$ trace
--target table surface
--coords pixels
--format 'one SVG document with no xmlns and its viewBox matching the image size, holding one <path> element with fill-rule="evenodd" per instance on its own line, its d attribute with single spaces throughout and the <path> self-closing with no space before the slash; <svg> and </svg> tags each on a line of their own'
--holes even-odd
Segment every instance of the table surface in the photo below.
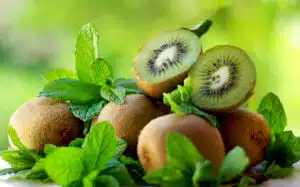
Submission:
<svg viewBox="0 0 300 187">
<path fill-rule="evenodd" d="M 269 180 L 262 184 L 253 186 L 254 187 L 300 187 L 300 162 L 296 164 L 295 165 L 295 172 L 289 177 L 283 179 Z M 34 181 L 11 181 L 7 179 L 12 176 L 11 175 L 7 175 L 5 176 L 0 176 L 0 187 L 59 187 L 59 185 L 51 184 L 42 184 L 38 182 Z M 9 165 L 2 160 L 0 159 L 0 169 L 9 167 Z"/>
</svg>

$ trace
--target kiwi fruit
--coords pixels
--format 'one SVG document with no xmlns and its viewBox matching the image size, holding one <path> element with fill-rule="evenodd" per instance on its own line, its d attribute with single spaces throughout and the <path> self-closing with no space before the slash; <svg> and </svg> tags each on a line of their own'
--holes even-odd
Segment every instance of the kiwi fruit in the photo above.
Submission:
<svg viewBox="0 0 300 187">
<path fill-rule="evenodd" d="M 172 91 L 177 85 L 182 83 L 187 76 L 190 68 L 196 61 L 198 57 L 202 52 L 202 47 L 199 39 L 209 28 L 211 24 L 211 20 L 207 20 L 193 29 L 180 28 L 176 30 L 166 31 L 154 37 L 143 46 L 137 55 L 134 60 L 133 69 L 139 88 L 145 92 L 148 95 L 155 98 L 162 97 L 163 93 Z"/>
<path fill-rule="evenodd" d="M 82 135 L 83 131 L 83 122 L 73 116 L 73 115 L 69 110 L 68 104 L 44 97 L 39 97 L 31 100 L 27 102 L 14 112 L 10 119 L 10 124 L 15 130 L 19 138 L 24 145 L 27 149 L 42 151 L 45 144 L 53 144 L 59 146 L 65 146 L 69 144 L 72 140 Z M 10 139 L 9 141 L 12 148 L 16 149 Z"/>
<path fill-rule="evenodd" d="M 166 141 L 167 135 L 171 132 L 177 132 L 182 134 L 189 138 L 197 148 L 202 155 L 207 159 L 211 161 L 214 167 L 215 172 L 217 173 L 225 156 L 225 150 L 221 135 L 217 128 L 214 127 L 205 120 L 197 116 L 193 115 L 185 115 L 181 116 L 174 114 L 170 114 L 157 118 L 153 120 L 142 130 L 138 140 L 138 157 L 145 170 L 148 172 L 153 171 L 166 165 L 167 165 L 166 146 Z"/>
<path fill-rule="evenodd" d="M 170 108 L 157 101 L 149 98 L 141 94 L 134 94 L 126 96 L 125 103 L 121 105 L 110 102 L 103 108 L 98 117 L 93 120 L 92 125 L 98 124 L 100 122 L 107 121 L 111 122 L 116 129 L 117 135 L 121 138 L 127 141 L 128 145 L 128 153 L 132 154 L 132 155 L 136 154 L 136 149 L 138 138 L 140 132 L 148 122 L 155 118 L 166 114 L 170 112 Z"/>
<path fill-rule="evenodd" d="M 192 90 L 192 102 L 200 108 L 210 111 L 231 111 L 247 101 L 253 94 L 256 83 L 256 70 L 254 64 L 244 50 L 235 46 L 225 45 L 219 45 L 208 50 L 202 55 L 198 59 L 191 69 L 189 75 L 191 79 Z"/>
<path fill-rule="evenodd" d="M 238 109 L 223 116 L 219 116 L 220 130 L 225 145 L 226 151 L 229 151 L 236 146 L 240 146 L 245 149 L 249 157 L 250 161 L 249 167 L 253 167 L 263 161 L 265 156 L 265 150 L 270 142 L 271 138 L 271 132 L 270 128 L 268 124 L 262 115 L 253 112 L 243 108 L 238 108 Z"/>
</svg>

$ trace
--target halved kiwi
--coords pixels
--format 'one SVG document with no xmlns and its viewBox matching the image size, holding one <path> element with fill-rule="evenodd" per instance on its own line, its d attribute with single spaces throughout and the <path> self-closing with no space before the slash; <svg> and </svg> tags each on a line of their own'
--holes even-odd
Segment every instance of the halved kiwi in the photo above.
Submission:
<svg viewBox="0 0 300 187">
<path fill-rule="evenodd" d="M 190 72 L 191 82 L 193 90 L 192 95 L 192 102 L 200 108 L 212 111 L 225 111 L 237 108 L 239 106 L 249 99 L 253 93 L 256 83 L 256 70 L 254 65 L 250 58 L 245 51 L 237 47 L 228 45 L 220 45 L 210 49 L 203 54 L 193 66 Z"/>
<path fill-rule="evenodd" d="M 144 45 L 134 60 L 133 70 L 137 80 L 138 85 L 147 95 L 154 97 L 161 97 L 163 93 L 172 91 L 177 85 L 182 83 L 184 79 L 188 74 L 187 72 L 191 66 L 195 63 L 202 50 L 201 43 L 198 38 L 205 33 L 211 25 L 211 21 L 208 20 L 193 30 L 182 28 L 172 31 L 168 31 L 160 34 L 155 37 Z"/>
</svg>

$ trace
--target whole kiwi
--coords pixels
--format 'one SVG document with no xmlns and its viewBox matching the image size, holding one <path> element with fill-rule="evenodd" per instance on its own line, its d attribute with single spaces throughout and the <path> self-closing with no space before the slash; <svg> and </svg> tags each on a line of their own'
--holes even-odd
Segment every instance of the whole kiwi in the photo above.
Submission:
<svg viewBox="0 0 300 187">
<path fill-rule="evenodd" d="M 224 144 L 218 129 L 209 124 L 206 120 L 194 115 L 187 115 L 181 116 L 174 114 L 170 114 L 155 119 L 150 122 L 141 132 L 138 142 L 138 156 L 140 161 L 144 168 L 147 172 L 152 171 L 167 165 L 166 148 L 166 141 L 167 135 L 171 132 L 177 132 L 182 134 L 188 137 L 193 143 L 204 157 L 212 162 L 215 172 L 217 173 L 225 156 L 225 151 Z"/>
<path fill-rule="evenodd" d="M 140 132 L 148 122 L 155 118 L 166 114 L 170 112 L 170 108 L 157 101 L 149 98 L 141 94 L 133 94 L 127 96 L 124 104 L 116 104 L 112 102 L 109 103 L 103 108 L 98 117 L 93 120 L 92 125 L 98 124 L 100 122 L 107 121 L 111 122 L 116 129 L 117 135 L 121 138 L 127 141 L 128 145 L 128 151 L 132 154 L 136 154 L 136 149 L 138 137 Z"/>
<path fill-rule="evenodd" d="M 83 129 L 83 122 L 73 116 L 73 114 L 69 111 L 69 107 L 66 103 L 57 101 L 56 100 L 44 97 L 39 97 L 31 100 L 27 102 L 14 112 L 10 119 L 10 124 L 15 130 L 19 138 L 24 145 L 29 149 L 42 151 L 45 144 L 53 144 L 59 146 L 63 146 L 67 145 L 74 139 L 82 135 Z M 9 140 L 12 148 L 16 148 L 10 140 Z"/>
<path fill-rule="evenodd" d="M 268 124 L 265 120 L 262 115 L 256 113 L 248 110 L 244 108 L 238 108 L 238 109 L 220 117 L 219 116 L 220 130 L 225 146 L 227 151 L 229 151 L 233 148 L 238 145 L 245 149 L 249 157 L 250 161 L 249 167 L 255 166 L 264 160 L 265 150 L 271 139 L 271 132 L 270 128 Z"/>
</svg>

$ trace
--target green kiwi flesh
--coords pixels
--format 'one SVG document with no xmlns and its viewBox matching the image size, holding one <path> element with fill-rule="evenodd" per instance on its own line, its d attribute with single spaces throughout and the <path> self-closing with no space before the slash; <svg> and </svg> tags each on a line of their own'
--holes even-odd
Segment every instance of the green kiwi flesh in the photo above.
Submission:
<svg viewBox="0 0 300 187">
<path fill-rule="evenodd" d="M 224 111 L 234 109 L 245 102 L 253 93 L 256 82 L 256 70 L 254 65 L 249 56 L 241 49 L 237 47 L 228 45 L 220 45 L 210 49 L 200 56 L 197 62 L 193 66 L 189 74 L 191 81 L 193 90 L 192 95 L 192 102 L 200 108 L 213 111 Z"/>
<path fill-rule="evenodd" d="M 174 31 L 170 31 L 162 33 L 155 37 L 145 44 L 134 60 L 133 70 L 140 80 L 150 83 L 159 83 L 177 76 L 185 72 L 190 68 L 193 63 L 195 63 L 201 51 L 201 43 L 198 36 L 189 30 L 185 29 L 178 29 Z"/>
</svg>

